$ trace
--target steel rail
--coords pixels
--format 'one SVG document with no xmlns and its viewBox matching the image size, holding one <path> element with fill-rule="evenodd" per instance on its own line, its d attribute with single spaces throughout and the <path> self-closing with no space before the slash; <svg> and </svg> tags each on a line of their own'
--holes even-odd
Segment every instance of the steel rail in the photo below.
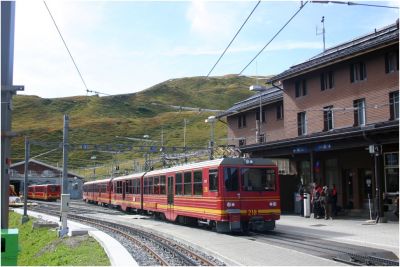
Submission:
<svg viewBox="0 0 400 267">
<path fill-rule="evenodd" d="M 169 265 L 167 261 L 163 260 L 155 251 L 143 242 L 131 236 L 132 232 L 137 235 L 142 237 L 146 240 L 150 240 L 152 241 L 165 250 L 170 251 L 174 256 L 178 256 L 179 260 L 184 261 L 186 266 L 193 266 L 197 265 L 208 266 L 215 266 L 215 263 L 200 255 L 190 250 L 179 244 L 168 239 L 140 229 L 134 228 L 124 224 L 113 223 L 97 219 L 89 218 L 69 213 L 68 217 L 72 219 L 102 227 L 119 234 L 132 241 L 153 256 L 154 259 L 162 265 Z M 46 209 L 39 206 L 34 208 L 35 211 L 39 210 L 44 213 L 50 214 L 48 213 L 54 214 L 54 212 L 47 208 Z M 57 208 L 57 205 L 46 203 L 40 203 L 48 207 Z M 74 208 L 74 210 L 79 211 L 79 208 Z"/>
</svg>

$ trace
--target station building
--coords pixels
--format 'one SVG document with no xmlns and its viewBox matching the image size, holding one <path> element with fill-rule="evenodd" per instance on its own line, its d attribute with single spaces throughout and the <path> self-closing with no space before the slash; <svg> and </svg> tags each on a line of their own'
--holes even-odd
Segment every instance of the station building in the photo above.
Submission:
<svg viewBox="0 0 400 267">
<path fill-rule="evenodd" d="M 62 169 L 42 162 L 34 159 L 30 159 L 28 167 L 28 185 L 43 184 L 57 184 L 62 185 Z M 25 174 L 24 170 L 25 166 L 25 160 L 11 165 L 10 172 L 10 185 L 14 185 L 15 190 L 18 195 L 23 195 L 24 185 L 24 180 Z M 68 191 L 71 199 L 82 199 L 82 194 L 83 178 L 73 173 L 69 172 L 67 178 L 68 176 Z"/>
<path fill-rule="evenodd" d="M 379 206 L 382 216 L 391 217 L 394 200 L 399 194 L 399 23 L 398 22 L 381 29 L 376 29 L 371 33 L 328 49 L 312 58 L 290 68 L 267 81 L 272 86 L 264 91 L 236 104 L 218 116 L 227 118 L 229 144 L 240 148 L 242 153 L 246 153 L 252 157 L 267 157 L 276 159 L 282 178 L 282 210 L 293 211 L 293 195 L 299 182 L 309 185 L 313 182 L 331 187 L 335 184 L 338 190 L 338 204 L 346 213 L 365 215 L 369 214 L 369 202 L 377 212 Z"/>
</svg>

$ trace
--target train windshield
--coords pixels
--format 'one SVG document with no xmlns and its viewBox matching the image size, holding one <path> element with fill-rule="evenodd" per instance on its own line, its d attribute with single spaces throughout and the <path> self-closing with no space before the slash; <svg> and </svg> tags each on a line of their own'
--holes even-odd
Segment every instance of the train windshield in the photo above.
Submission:
<svg viewBox="0 0 400 267">
<path fill-rule="evenodd" d="M 57 188 L 58 189 L 59 188 L 55 185 L 50 185 L 49 187 L 49 191 L 52 192 L 58 192 Z"/>
<path fill-rule="evenodd" d="M 276 177 L 275 170 L 270 168 L 241 168 L 242 186 L 242 190 L 247 191 L 276 191 Z"/>
</svg>

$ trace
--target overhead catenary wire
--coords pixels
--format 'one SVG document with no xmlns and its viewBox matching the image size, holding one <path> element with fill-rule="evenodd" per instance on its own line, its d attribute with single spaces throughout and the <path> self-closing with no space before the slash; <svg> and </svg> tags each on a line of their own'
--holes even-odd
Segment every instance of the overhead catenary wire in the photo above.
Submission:
<svg viewBox="0 0 400 267">
<path fill-rule="evenodd" d="M 241 75 L 247 68 L 247 67 L 251 65 L 251 64 L 264 50 L 279 34 L 297 15 L 304 7 L 308 2 L 307 0 L 305 3 L 300 6 L 300 7 L 292 16 L 280 29 L 268 42 L 256 55 L 240 72 L 238 75 Z"/>
<path fill-rule="evenodd" d="M 43 0 L 43 2 L 54 24 L 56 28 L 69 55 L 80 77 L 85 87 L 87 92 L 89 92 L 89 90 L 78 67 L 68 47 L 66 42 L 63 37 L 60 30 L 59 29 L 55 20 L 48 6 L 47 5 L 45 0 Z"/>
<path fill-rule="evenodd" d="M 223 52 L 216 62 L 207 75 L 207 79 L 211 73 L 222 58 L 228 49 L 242 29 L 254 12 L 258 6 L 260 4 L 261 0 L 259 0 L 253 9 L 244 22 L 236 33 L 235 35 Z"/>
</svg>

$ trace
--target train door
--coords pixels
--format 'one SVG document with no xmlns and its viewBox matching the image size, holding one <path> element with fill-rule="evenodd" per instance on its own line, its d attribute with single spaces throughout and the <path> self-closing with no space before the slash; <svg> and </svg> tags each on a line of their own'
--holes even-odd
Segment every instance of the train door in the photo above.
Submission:
<svg viewBox="0 0 400 267">
<path fill-rule="evenodd" d="M 173 176 L 168 176 L 167 197 L 167 212 L 166 217 L 169 219 L 171 219 L 173 215 L 174 197 L 174 189 Z"/>
<path fill-rule="evenodd" d="M 122 185 L 122 200 L 125 200 L 126 192 L 126 188 L 127 184 L 126 186 L 126 181 L 121 181 Z"/>
<path fill-rule="evenodd" d="M 235 167 L 223 167 L 223 177 L 224 185 L 223 183 L 224 201 L 224 207 L 227 210 L 229 218 L 229 226 L 231 231 L 240 230 L 241 226 L 240 224 L 241 218 L 240 219 L 241 202 L 240 181 L 239 168 Z"/>
</svg>

